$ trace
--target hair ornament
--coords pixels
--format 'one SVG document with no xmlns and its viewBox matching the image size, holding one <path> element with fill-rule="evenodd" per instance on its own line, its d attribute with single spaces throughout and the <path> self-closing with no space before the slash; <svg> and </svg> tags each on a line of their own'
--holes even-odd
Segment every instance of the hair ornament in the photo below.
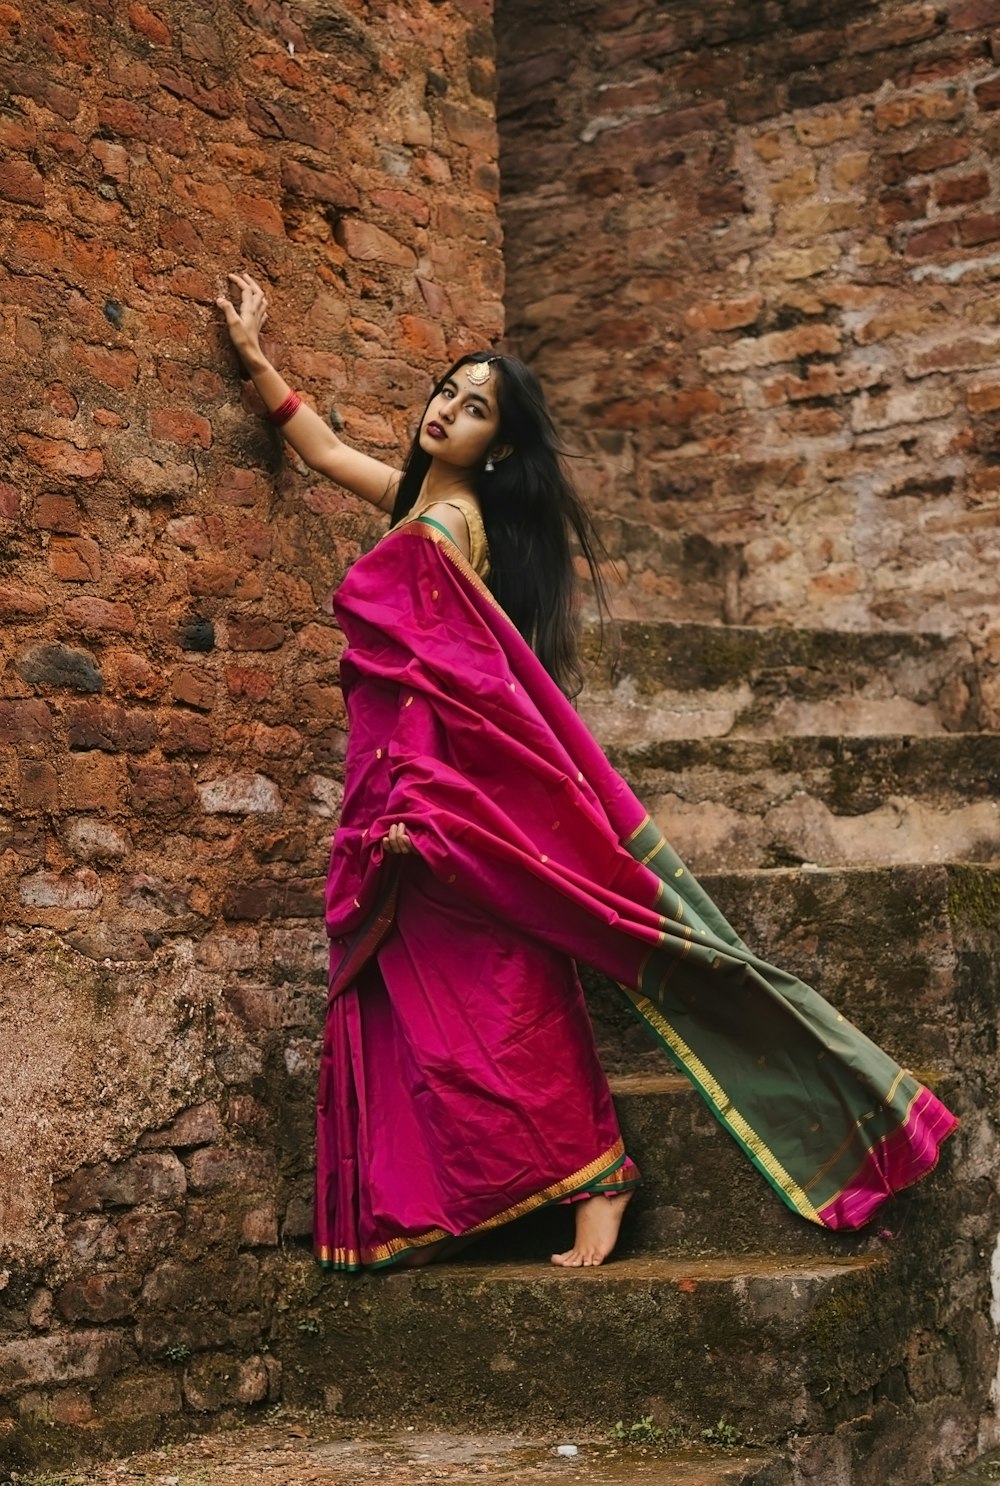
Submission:
<svg viewBox="0 0 1000 1486">
<path fill-rule="evenodd" d="M 484 361 L 467 364 L 465 368 L 468 381 L 474 385 L 479 386 L 483 385 L 489 381 L 491 376 L 492 358 Z"/>
</svg>

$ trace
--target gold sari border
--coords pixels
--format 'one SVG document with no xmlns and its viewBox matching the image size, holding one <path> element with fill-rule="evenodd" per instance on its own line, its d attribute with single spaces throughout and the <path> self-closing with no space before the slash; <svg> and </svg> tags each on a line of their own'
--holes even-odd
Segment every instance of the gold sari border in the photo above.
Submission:
<svg viewBox="0 0 1000 1486">
<path fill-rule="evenodd" d="M 612 1147 L 582 1169 L 476 1225 L 459 1233 L 451 1233 L 437 1227 L 415 1236 L 400 1237 L 361 1252 L 359 1257 L 353 1250 L 317 1248 L 318 1261 L 328 1268 L 384 1268 L 396 1262 L 408 1253 L 449 1239 L 471 1237 L 517 1219 L 542 1206 L 553 1204 L 601 1179 L 611 1176 L 625 1161 L 624 1141 L 620 1137 Z M 328 1254 L 352 1256 L 346 1263 L 328 1258 Z"/>
<path fill-rule="evenodd" d="M 735 1108 L 718 1082 L 680 1035 L 667 1021 L 649 999 L 640 993 L 622 985 L 621 989 L 631 1004 L 636 1014 L 652 1028 L 714 1110 L 721 1123 L 730 1131 L 762 1172 L 793 1209 L 806 1219 L 823 1226 L 818 1212 L 801 1187 L 788 1173 L 758 1134 Z"/>
</svg>

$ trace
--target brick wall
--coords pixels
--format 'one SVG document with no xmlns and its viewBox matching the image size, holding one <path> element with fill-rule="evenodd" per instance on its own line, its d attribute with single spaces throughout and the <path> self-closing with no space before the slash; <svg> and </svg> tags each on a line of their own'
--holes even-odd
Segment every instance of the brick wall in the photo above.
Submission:
<svg viewBox="0 0 1000 1486">
<path fill-rule="evenodd" d="M 540 371 L 575 442 L 589 457 L 585 483 L 601 508 L 716 547 L 728 620 L 933 629 L 996 628 L 1000 615 L 995 575 L 1000 543 L 1000 4 L 995 0 L 952 0 L 936 5 L 869 0 L 654 4 L 649 0 L 571 0 L 557 10 L 536 0 L 501 0 L 497 17 L 509 335 Z M 677 582 L 646 583 L 646 598 L 674 617 L 685 616 L 685 547 L 670 557 Z"/>
<path fill-rule="evenodd" d="M 36 1434 L 42 1455 L 60 1430 L 275 1396 L 275 1364 L 259 1355 L 267 1264 L 278 1242 L 308 1235 L 312 1102 L 325 968 L 320 906 L 329 839 L 339 800 L 344 718 L 337 680 L 338 634 L 325 608 L 327 592 L 380 525 L 351 498 L 283 459 L 278 438 L 248 406 L 213 303 L 228 269 L 244 265 L 272 286 L 272 349 L 291 380 L 361 448 L 394 459 L 408 435 L 410 417 L 444 358 L 499 335 L 501 294 L 490 1 L 366 3 L 89 3 L 0 5 L 0 418 L 0 638 L 4 661 L 0 711 L 0 1012 L 6 1050 L 0 1073 L 0 1181 L 5 1289 L 0 1332 L 0 1441 Z M 244 1360 L 227 1372 L 216 1353 L 230 1344 Z"/>
</svg>

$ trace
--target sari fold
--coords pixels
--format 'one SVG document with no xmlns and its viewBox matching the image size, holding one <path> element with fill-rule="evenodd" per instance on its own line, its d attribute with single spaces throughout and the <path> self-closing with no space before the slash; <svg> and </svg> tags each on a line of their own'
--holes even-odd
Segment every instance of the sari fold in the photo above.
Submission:
<svg viewBox="0 0 1000 1486">
<path fill-rule="evenodd" d="M 412 903 L 422 900 L 434 930 L 419 952 L 434 959 L 440 986 L 462 983 L 476 959 L 490 968 L 465 1008 L 473 1025 L 517 1000 L 496 970 L 512 958 L 536 988 L 531 1006 L 519 1006 L 507 1031 L 521 1037 L 528 1022 L 541 1029 L 537 1051 L 555 1063 L 570 1048 L 568 1074 L 589 1087 L 588 1146 L 560 1153 L 569 1163 L 617 1128 L 604 1103 L 568 966 L 583 961 L 609 976 L 636 1015 L 787 1204 L 806 1219 L 830 1228 L 858 1228 L 895 1192 L 928 1172 L 957 1121 L 928 1090 L 802 981 L 755 956 L 688 871 L 479 578 L 442 534 L 420 520 L 393 531 L 353 567 L 335 597 L 336 611 L 348 642 L 340 667 L 349 721 L 345 795 L 328 878 L 326 920 L 331 939 L 330 1018 L 345 995 L 364 1001 L 373 972 L 384 976 L 398 935 L 418 937 Z M 334 1250 L 330 1173 L 323 1131 L 330 1128 L 334 1053 L 328 1041 L 321 1084 L 319 1252 Z M 405 823 L 417 856 L 384 860 L 381 839 L 396 820 Z M 540 1168 L 522 1186 L 551 1201 L 560 1175 Z M 448 927 L 448 912 L 459 913 L 459 929 Z"/>
</svg>

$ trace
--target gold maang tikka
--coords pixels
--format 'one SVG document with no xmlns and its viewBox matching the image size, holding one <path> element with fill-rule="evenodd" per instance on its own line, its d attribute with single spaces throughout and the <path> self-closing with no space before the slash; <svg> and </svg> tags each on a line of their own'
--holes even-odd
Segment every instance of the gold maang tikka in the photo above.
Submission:
<svg viewBox="0 0 1000 1486">
<path fill-rule="evenodd" d="M 481 386 L 490 380 L 492 360 L 471 363 L 466 366 L 467 380 L 474 385 Z"/>
</svg>

